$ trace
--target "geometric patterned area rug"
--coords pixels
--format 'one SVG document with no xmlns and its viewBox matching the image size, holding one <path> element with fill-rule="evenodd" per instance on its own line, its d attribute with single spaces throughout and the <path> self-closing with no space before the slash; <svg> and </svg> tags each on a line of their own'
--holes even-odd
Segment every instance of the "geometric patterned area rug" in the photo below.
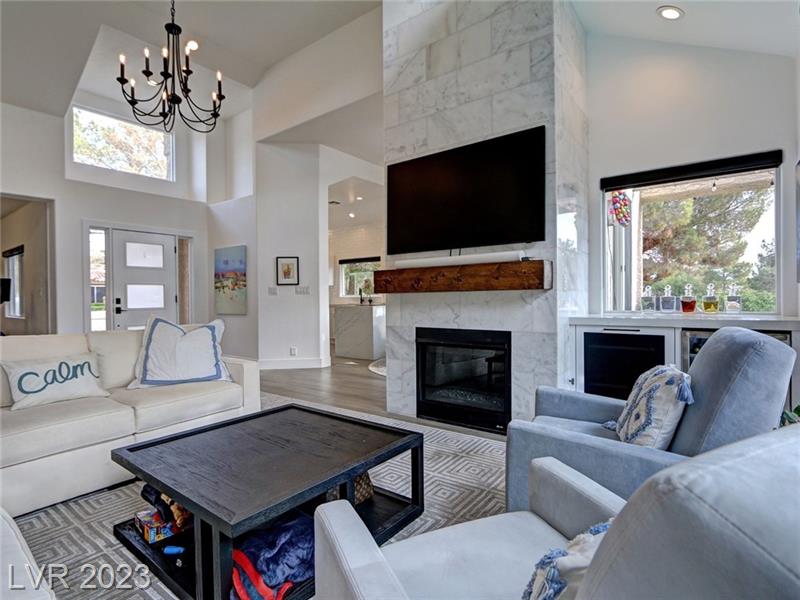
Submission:
<svg viewBox="0 0 800 600">
<path fill-rule="evenodd" d="M 276 395 L 262 393 L 262 407 L 267 408 L 290 402 L 309 405 L 325 410 L 424 433 L 425 511 L 420 517 L 395 536 L 395 540 L 458 523 L 504 512 L 504 480 L 505 446 L 503 442 L 349 410 L 321 405 Z M 97 492 L 43 509 L 17 519 L 17 523 L 39 564 L 62 563 L 69 568 L 69 590 L 55 588 L 59 600 L 91 598 L 130 599 L 173 599 L 173 595 L 153 575 L 151 587 L 145 589 L 123 590 L 79 590 L 82 578 L 78 568 L 85 563 L 116 566 L 126 563 L 135 568 L 137 560 L 122 547 L 113 536 L 112 526 L 148 506 L 138 495 L 142 483 L 133 483 L 116 489 Z M 410 494 L 410 462 L 408 453 L 370 471 L 374 484 L 399 493 Z"/>
</svg>

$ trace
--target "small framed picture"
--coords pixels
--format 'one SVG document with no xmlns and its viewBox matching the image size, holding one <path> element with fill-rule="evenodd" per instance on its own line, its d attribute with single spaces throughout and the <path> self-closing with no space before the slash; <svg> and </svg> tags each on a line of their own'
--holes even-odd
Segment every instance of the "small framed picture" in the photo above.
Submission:
<svg viewBox="0 0 800 600">
<path fill-rule="evenodd" d="M 276 263 L 277 285 L 299 285 L 299 257 L 276 257 Z"/>
</svg>

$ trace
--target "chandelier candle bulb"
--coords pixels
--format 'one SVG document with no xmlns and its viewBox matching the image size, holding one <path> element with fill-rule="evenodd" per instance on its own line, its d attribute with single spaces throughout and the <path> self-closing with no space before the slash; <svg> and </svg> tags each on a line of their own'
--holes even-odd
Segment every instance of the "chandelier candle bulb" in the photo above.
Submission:
<svg viewBox="0 0 800 600">
<path fill-rule="evenodd" d="M 120 54 L 119 56 L 120 66 L 120 79 L 125 79 L 125 68 L 126 58 L 124 54 Z"/>
<path fill-rule="evenodd" d="M 146 72 L 150 72 L 150 54 L 149 50 L 146 46 L 144 49 L 145 65 L 145 70 Z"/>
</svg>

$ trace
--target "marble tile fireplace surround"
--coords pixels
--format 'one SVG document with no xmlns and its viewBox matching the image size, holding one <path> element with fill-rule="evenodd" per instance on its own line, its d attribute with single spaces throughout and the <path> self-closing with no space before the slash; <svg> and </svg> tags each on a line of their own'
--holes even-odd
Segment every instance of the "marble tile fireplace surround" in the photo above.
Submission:
<svg viewBox="0 0 800 600">
<path fill-rule="evenodd" d="M 504 331 L 511 334 L 511 418 L 532 419 L 536 386 L 570 386 L 574 354 L 568 316 L 586 313 L 588 302 L 588 120 L 586 116 L 586 35 L 571 5 L 550 0 L 529 1 L 412 0 L 384 3 L 383 20 L 384 123 L 385 159 L 387 165 L 535 126 L 546 125 L 545 242 L 462 250 L 466 253 L 523 250 L 528 257 L 553 261 L 553 289 L 544 291 L 497 291 L 388 294 L 387 299 L 387 411 L 416 417 L 417 401 L 416 333 L 418 327 Z"/>
<path fill-rule="evenodd" d="M 557 359 L 556 309 L 552 292 L 528 291 L 510 292 L 467 292 L 391 295 L 387 301 L 387 411 L 417 417 L 417 328 L 498 331 L 509 332 L 511 337 L 511 418 L 531 418 L 533 414 L 533 399 L 536 385 L 556 385 Z"/>
</svg>

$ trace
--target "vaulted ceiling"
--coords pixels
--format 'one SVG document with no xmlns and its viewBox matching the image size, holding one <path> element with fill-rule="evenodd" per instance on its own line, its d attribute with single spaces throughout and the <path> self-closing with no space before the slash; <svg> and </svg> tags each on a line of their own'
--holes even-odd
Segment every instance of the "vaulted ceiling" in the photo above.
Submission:
<svg viewBox="0 0 800 600">
<path fill-rule="evenodd" d="M 577 0 L 574 5 L 585 28 L 592 32 L 666 42 L 781 55 L 797 57 L 800 26 L 800 2 L 796 0 L 627 0 Z M 684 10 L 684 16 L 677 21 L 667 21 L 656 13 L 656 8 L 666 4 L 674 5 Z"/>
<path fill-rule="evenodd" d="M 107 25 L 157 47 L 163 45 L 165 33 L 162 26 L 169 20 L 169 4 L 165 1 L 128 2 L 106 1 L 43 1 L 3 0 L 0 4 L 0 70 L 2 82 L 0 99 L 4 102 L 59 116 L 66 112 L 101 26 Z M 197 64 L 222 69 L 226 77 L 252 87 L 270 66 L 379 5 L 373 1 L 273 1 L 243 2 L 232 0 L 176 2 L 177 21 L 183 28 L 186 39 L 196 39 L 201 47 L 194 55 Z"/>
</svg>

